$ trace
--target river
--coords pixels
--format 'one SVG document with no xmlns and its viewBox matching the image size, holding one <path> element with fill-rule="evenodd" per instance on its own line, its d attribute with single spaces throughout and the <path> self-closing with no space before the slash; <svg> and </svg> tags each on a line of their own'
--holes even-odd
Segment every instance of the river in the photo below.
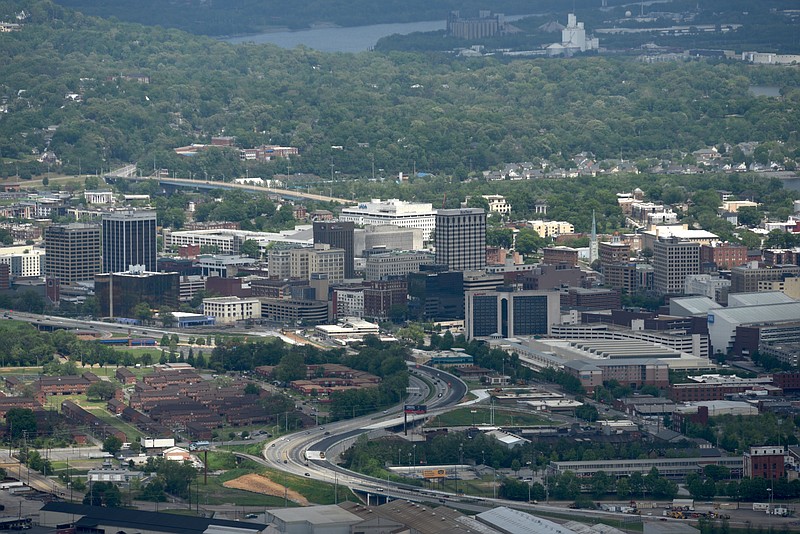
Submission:
<svg viewBox="0 0 800 534">
<path fill-rule="evenodd" d="M 427 32 L 438 31 L 446 29 L 446 20 L 405 23 L 380 24 L 354 27 L 322 27 L 303 30 L 280 30 L 258 34 L 228 38 L 223 41 L 234 44 L 247 43 L 265 44 L 269 43 L 290 49 L 302 45 L 312 49 L 324 52 L 361 52 L 371 50 L 380 38 L 395 34 L 405 35 L 416 32 Z M 505 16 L 506 20 L 510 22 L 534 15 Z"/>
</svg>

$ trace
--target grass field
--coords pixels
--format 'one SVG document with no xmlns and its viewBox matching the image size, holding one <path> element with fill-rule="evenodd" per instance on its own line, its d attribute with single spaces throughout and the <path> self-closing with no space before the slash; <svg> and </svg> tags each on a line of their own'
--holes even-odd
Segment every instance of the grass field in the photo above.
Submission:
<svg viewBox="0 0 800 534">
<path fill-rule="evenodd" d="M 484 425 L 489 424 L 491 420 L 490 408 L 482 406 L 474 406 L 457 409 L 435 417 L 426 426 L 436 427 L 445 426 L 461 426 Z M 548 425 L 552 423 L 548 418 L 539 415 L 505 410 L 497 408 L 494 411 L 494 426 L 513 426 L 517 425 L 528 426 L 537 426 Z"/>
<path fill-rule="evenodd" d="M 92 407 L 87 407 L 86 410 L 95 415 L 102 420 L 115 428 L 125 433 L 129 442 L 138 441 L 142 434 L 137 428 L 130 424 L 113 415 L 103 407 L 99 406 L 94 406 Z"/>
<path fill-rule="evenodd" d="M 276 470 L 266 468 L 259 471 L 273 480 L 301 494 L 313 503 L 320 504 L 334 504 L 334 484 L 318 481 L 305 477 L 301 477 L 289 474 Z M 340 484 L 338 486 L 338 502 L 350 500 L 355 500 L 355 497 L 347 487 Z"/>
<path fill-rule="evenodd" d="M 204 485 L 202 473 L 198 475 L 198 483 L 191 488 L 194 497 L 195 492 L 199 493 L 199 500 L 201 507 L 205 504 L 214 505 L 232 503 L 241 506 L 283 507 L 284 502 L 283 498 L 264 495 L 237 489 L 223 487 L 224 482 L 237 478 L 246 474 L 253 473 L 257 468 L 240 467 L 240 468 L 228 470 L 222 475 L 208 477 L 208 484 Z M 297 505 L 289 501 L 289 507 Z"/>
</svg>

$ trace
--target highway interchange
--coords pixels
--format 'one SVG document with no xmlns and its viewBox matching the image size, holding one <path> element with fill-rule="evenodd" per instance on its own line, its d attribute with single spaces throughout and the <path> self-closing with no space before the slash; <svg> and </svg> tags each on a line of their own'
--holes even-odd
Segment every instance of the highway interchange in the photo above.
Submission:
<svg viewBox="0 0 800 534">
<path fill-rule="evenodd" d="M 488 498 L 480 498 L 424 489 L 414 485 L 381 480 L 345 469 L 334 463 L 335 457 L 359 436 L 366 433 L 374 437 L 390 429 L 403 428 L 403 404 L 381 413 L 367 415 L 301 431 L 265 443 L 262 457 L 241 453 L 236 454 L 277 470 L 333 484 L 340 484 L 360 493 L 370 495 L 374 503 L 382 502 L 387 498 L 404 499 L 422 502 L 445 504 L 467 511 L 479 512 L 502 505 L 533 512 L 569 513 L 562 505 L 537 504 Z M 425 366 L 410 366 L 411 372 L 409 394 L 405 404 L 426 404 L 428 408 L 427 417 L 446 412 L 460 405 L 469 388 L 459 379 L 446 372 Z M 124 334 L 134 337 L 141 336 L 160 337 L 164 335 L 178 334 L 182 339 L 188 336 L 186 332 L 172 329 L 147 327 L 34 314 L 8 310 L 1 310 L 6 318 L 27 321 L 41 328 L 65 328 L 94 331 L 101 335 Z M 581 510 L 579 515 L 623 521 L 632 519 L 630 515 L 600 511 Z M 246 335 L 259 337 L 280 334 L 274 331 L 242 331 Z M 744 525 L 750 521 L 731 519 L 731 525 Z M 774 522 L 780 518 L 759 516 L 759 520 Z M 192 335 L 203 334 L 193 328 Z M 420 417 L 409 414 L 409 420 Z M 256 436 L 259 441 L 268 436 Z M 653 517 L 643 520 L 657 520 Z"/>
</svg>

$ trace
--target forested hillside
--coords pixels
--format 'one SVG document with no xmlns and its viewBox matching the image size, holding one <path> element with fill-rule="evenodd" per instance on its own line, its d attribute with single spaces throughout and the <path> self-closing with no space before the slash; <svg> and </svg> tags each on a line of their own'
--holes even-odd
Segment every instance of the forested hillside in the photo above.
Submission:
<svg viewBox="0 0 800 534">
<path fill-rule="evenodd" d="M 114 18 L 125 21 L 176 28 L 195 33 L 209 35 L 225 35 L 253 33 L 272 27 L 304 28 L 321 23 L 351 26 L 393 22 L 406 22 L 444 19 L 451 10 L 459 10 L 466 13 L 487 9 L 508 14 L 525 14 L 564 9 L 563 1 L 557 0 L 494 0 L 488 4 L 485 0 L 297 0 L 290 2 L 274 0 L 188 0 L 181 2 L 168 2 L 157 0 L 140 0 L 133 2 L 98 0 L 58 0 L 59 4 L 92 15 Z M 575 7 L 580 8 L 596 5 L 590 0 L 576 0 Z M 623 3 L 619 0 L 608 4 Z"/>
<path fill-rule="evenodd" d="M 521 60 L 504 63 L 491 58 L 456 59 L 443 56 L 394 53 L 325 54 L 301 48 L 289 51 L 269 46 L 242 45 L 234 46 L 172 30 L 111 22 L 79 15 L 45 0 L 14 2 L 0 2 L 0 19 L 23 8 L 30 14 L 20 31 L 0 35 L 0 94 L 7 112 L 0 114 L 0 176 L 42 171 L 31 155 L 49 149 L 58 157 L 63 172 L 93 172 L 120 162 L 137 161 L 145 168 L 156 165 L 186 176 L 190 172 L 229 177 L 246 172 L 235 153 L 214 150 L 190 160 L 176 156 L 171 149 L 222 134 L 236 136 L 240 147 L 269 143 L 299 147 L 300 156 L 291 161 L 291 171 L 343 176 L 369 176 L 373 165 L 390 176 L 415 170 L 460 177 L 503 163 L 547 158 L 556 166 L 584 150 L 603 157 L 669 156 L 678 159 L 682 154 L 705 146 L 746 141 L 774 141 L 775 150 L 796 159 L 800 119 L 800 71 L 793 68 L 755 67 L 737 63 L 696 62 L 648 65 L 601 57 L 566 60 Z M 783 98 L 754 97 L 747 89 L 752 84 L 779 85 Z M 280 161 L 250 170 L 263 177 L 287 171 L 286 162 Z M 139 75 L 149 77 L 149 84 L 137 81 Z"/>
</svg>

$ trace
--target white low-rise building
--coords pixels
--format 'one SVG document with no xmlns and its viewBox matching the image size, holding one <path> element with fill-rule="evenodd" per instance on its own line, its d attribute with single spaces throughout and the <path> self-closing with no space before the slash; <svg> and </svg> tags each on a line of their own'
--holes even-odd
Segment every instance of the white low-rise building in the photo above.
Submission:
<svg viewBox="0 0 800 534">
<path fill-rule="evenodd" d="M 229 324 L 244 320 L 257 319 L 261 318 L 261 301 L 257 298 L 221 297 L 203 299 L 203 313 L 207 316 L 214 317 L 217 324 Z"/>
<path fill-rule="evenodd" d="M 570 234 L 574 233 L 574 225 L 568 222 L 562 221 L 555 221 L 534 220 L 528 221 L 528 225 L 543 238 L 554 237 L 564 234 Z"/>
<path fill-rule="evenodd" d="M 315 333 L 326 339 L 333 340 L 340 342 L 350 342 L 361 341 L 366 335 L 379 335 L 379 325 L 357 318 L 347 318 L 342 324 L 336 325 L 320 325 L 315 327 Z"/>
<path fill-rule="evenodd" d="M 84 191 L 84 197 L 85 201 L 89 204 L 111 204 L 114 202 L 113 193 L 112 191 Z"/>
<path fill-rule="evenodd" d="M 417 228 L 423 230 L 423 241 L 430 241 L 434 230 L 437 210 L 434 209 L 431 203 L 415 203 L 392 199 L 385 200 L 373 199 L 369 202 L 363 202 L 355 206 L 347 207 L 342 209 L 339 217 L 339 221 L 349 221 L 361 226 L 368 225 L 392 225 L 400 227 Z"/>
</svg>

